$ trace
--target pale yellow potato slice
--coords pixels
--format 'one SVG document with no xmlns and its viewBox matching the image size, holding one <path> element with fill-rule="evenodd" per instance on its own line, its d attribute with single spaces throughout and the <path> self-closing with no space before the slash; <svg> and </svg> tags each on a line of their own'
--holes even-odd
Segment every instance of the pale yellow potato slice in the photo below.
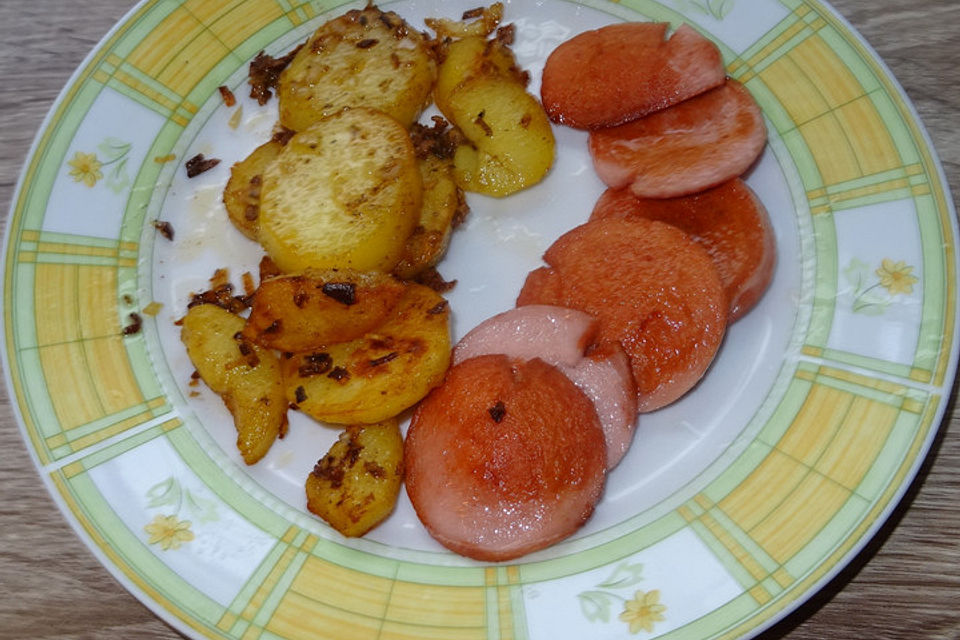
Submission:
<svg viewBox="0 0 960 640">
<path fill-rule="evenodd" d="M 325 119 L 292 137 L 276 158 L 265 170 L 260 197 L 259 240 L 267 253 L 281 271 L 289 273 L 310 269 L 346 268 L 361 271 L 390 271 L 400 259 L 405 244 L 419 217 L 422 200 L 422 184 L 413 145 L 406 130 L 394 119 L 380 111 L 367 108 L 352 108 Z"/>
<path fill-rule="evenodd" d="M 190 308 L 182 321 L 181 338 L 190 359 L 201 378 L 211 390 L 220 395 L 233 417 L 238 436 L 237 446 L 245 462 L 252 465 L 265 455 L 286 423 L 287 402 L 284 391 L 278 357 L 272 351 L 259 347 L 239 336 L 244 326 L 244 319 L 216 305 L 201 304 Z"/>
<path fill-rule="evenodd" d="M 465 190 L 501 197 L 508 195 L 537 183 L 546 175 L 552 165 L 555 151 L 555 141 L 549 121 L 539 102 L 518 83 L 509 81 L 499 76 L 477 76 L 458 86 L 449 97 L 449 117 L 471 143 L 470 147 L 458 149 L 454 160 L 456 181 Z"/>
<path fill-rule="evenodd" d="M 223 201 L 229 217 L 234 226 L 253 241 L 258 239 L 260 194 L 263 174 L 266 168 L 279 154 L 284 146 L 278 141 L 272 140 L 259 146 L 245 158 L 232 166 L 230 176 L 223 194 Z"/>
<path fill-rule="evenodd" d="M 353 10 L 322 25 L 298 52 L 280 76 L 278 90 L 280 123 L 296 131 L 302 131 L 314 123 L 347 107 L 365 106 L 384 111 L 407 128 L 415 121 L 428 102 L 436 71 L 436 65 L 430 53 L 427 39 L 392 12 L 383 12 L 371 5 L 362 10 Z"/>
<path fill-rule="evenodd" d="M 520 72 L 510 48 L 495 40 L 488 40 L 481 36 L 471 36 L 450 42 L 443 50 L 444 58 L 438 69 L 437 81 L 434 86 L 434 99 L 439 109 L 449 117 L 449 99 L 456 88 L 474 77 L 497 75 L 518 81 Z"/>
</svg>

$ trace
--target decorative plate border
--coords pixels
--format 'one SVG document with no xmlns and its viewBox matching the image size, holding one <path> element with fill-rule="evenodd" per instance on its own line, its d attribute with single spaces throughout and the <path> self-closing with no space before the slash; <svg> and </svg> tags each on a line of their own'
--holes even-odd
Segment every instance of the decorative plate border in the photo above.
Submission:
<svg viewBox="0 0 960 640">
<path fill-rule="evenodd" d="M 740 455 L 679 507 L 604 544 L 565 558 L 507 566 L 447 567 L 406 559 L 385 559 L 330 541 L 310 519 L 223 470 L 165 398 L 142 335 L 124 335 L 129 314 L 142 306 L 139 268 L 145 249 L 143 231 L 153 187 L 169 181 L 171 153 L 183 131 L 223 81 L 261 49 L 339 2 L 154 0 L 140 4 L 109 34 L 68 83 L 40 132 L 16 192 L 5 242 L 3 331 L 9 384 L 32 455 L 64 512 L 109 569 L 161 615 L 194 636 L 234 638 L 297 638 L 323 627 L 334 637 L 553 638 L 573 621 L 606 638 L 655 629 L 663 637 L 739 638 L 771 623 L 831 577 L 884 521 L 920 465 L 941 420 L 956 361 L 956 227 L 945 181 L 916 115 L 883 64 L 832 10 L 817 1 L 771 0 L 772 27 L 741 50 L 724 49 L 729 73 L 754 92 L 797 165 L 809 212 L 816 257 L 809 329 L 789 370 L 781 400 Z M 585 3 L 615 13 L 637 12 L 655 19 L 676 20 L 686 10 L 703 28 L 723 35 L 735 22 L 743 3 L 624 1 L 618 4 Z M 106 100 L 130 100 L 143 115 L 123 137 L 86 138 L 84 124 Z M 681 543 L 694 563 L 716 565 L 715 585 L 677 584 L 677 566 L 662 566 L 666 548 Z M 915 349 L 891 355 L 850 337 L 870 326 L 916 331 Z M 903 246 L 876 248 L 851 236 L 864 217 L 905 228 Z M 165 460 L 163 468 L 140 472 L 142 486 L 116 487 L 117 474 L 146 460 Z M 700 589 L 702 611 L 673 604 L 667 594 Z M 61 205 L 101 208 L 104 225 L 80 221 Z M 213 566 L 224 575 L 203 593 L 190 581 Z M 167 552 L 190 544 L 189 563 Z M 902 303 L 916 291 L 917 309 Z"/>
</svg>

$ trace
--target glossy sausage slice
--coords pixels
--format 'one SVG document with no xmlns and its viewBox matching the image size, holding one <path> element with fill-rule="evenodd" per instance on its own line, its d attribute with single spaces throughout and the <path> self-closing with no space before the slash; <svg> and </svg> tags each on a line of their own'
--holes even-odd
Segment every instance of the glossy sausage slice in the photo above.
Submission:
<svg viewBox="0 0 960 640">
<path fill-rule="evenodd" d="M 520 309 L 511 309 L 486 319 L 462 337 L 454 347 L 452 358 L 453 365 L 474 356 L 498 353 L 508 355 L 514 358 L 531 359 L 537 356 L 554 365 L 576 366 L 582 359 L 586 350 L 594 341 L 598 328 L 597 320 L 588 313 L 563 307 L 547 305 L 531 305 Z"/>
<path fill-rule="evenodd" d="M 605 476 L 605 445 L 598 418 L 589 399 L 556 368 L 540 360 L 515 360 L 499 354 L 470 358 L 451 368 L 444 382 L 420 404 L 413 415 L 404 448 L 406 491 L 418 516 L 435 540 L 457 553 L 482 561 L 506 561 L 548 546 L 574 533 L 591 515 L 603 489 Z"/>
<path fill-rule="evenodd" d="M 594 315 L 600 322 L 599 340 L 618 340 L 628 355 L 637 389 L 639 411 L 652 411 L 678 399 L 697 383 L 713 360 L 725 332 L 727 309 L 726 300 L 717 270 L 707 252 L 676 227 L 659 222 L 639 218 L 590 221 L 564 234 L 544 254 L 548 266 L 530 273 L 518 297 L 517 305 L 550 304 L 575 308 Z"/>
<path fill-rule="evenodd" d="M 537 357 L 557 367 L 592 401 L 603 428 L 607 451 L 607 470 L 611 469 L 619 463 L 631 444 L 636 425 L 637 411 L 636 391 L 627 356 L 618 342 L 594 343 L 598 328 L 598 320 L 585 312 L 549 305 L 528 305 L 503 312 L 484 321 L 465 335 L 454 348 L 452 358 L 453 365 L 473 357 L 490 354 L 503 354 L 513 358 L 531 359 Z"/>
<path fill-rule="evenodd" d="M 589 140 L 589 148 L 597 174 L 610 187 L 617 189 L 628 188 L 638 197 L 660 198 L 675 197 L 699 192 L 743 174 L 759 156 L 766 142 L 766 130 L 760 109 L 747 89 L 734 80 L 728 80 L 725 84 L 674 106 L 620 126 L 592 131 Z"/>
<path fill-rule="evenodd" d="M 629 359 L 619 342 L 608 340 L 592 346 L 584 358 L 573 368 L 559 367 L 592 401 L 601 423 L 606 444 L 606 462 L 608 470 L 614 468 L 622 459 L 632 444 L 637 424 L 638 402 Z"/>
<path fill-rule="evenodd" d="M 576 128 L 594 128 L 618 125 L 678 103 L 723 83 L 725 75 L 721 54 L 716 46 L 688 25 L 682 25 L 666 40 L 667 23 L 633 22 L 611 25 L 582 33 L 559 45 L 547 59 L 542 76 L 541 95 L 543 105 L 552 121 Z"/>
<path fill-rule="evenodd" d="M 776 244 L 772 225 L 766 209 L 748 185 L 737 177 L 716 187 L 694 195 L 663 199 L 638 198 L 628 191 L 608 189 L 596 203 L 590 219 L 640 217 L 672 224 L 689 234 L 694 241 L 703 246 L 713 259 L 723 284 L 728 304 L 728 323 L 741 317 L 757 303 L 772 280 L 776 259 Z"/>
</svg>

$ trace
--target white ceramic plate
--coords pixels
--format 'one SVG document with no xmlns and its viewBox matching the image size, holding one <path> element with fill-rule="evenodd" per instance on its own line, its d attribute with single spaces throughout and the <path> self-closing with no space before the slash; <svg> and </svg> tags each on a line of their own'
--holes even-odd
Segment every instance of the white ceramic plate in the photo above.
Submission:
<svg viewBox="0 0 960 640">
<path fill-rule="evenodd" d="M 225 638 L 731 638 L 751 636 L 800 604 L 862 547 L 896 504 L 921 462 L 943 415 L 956 361 L 956 229 L 945 182 L 915 113 L 878 59 L 835 13 L 820 2 L 795 0 L 663 0 L 507 3 L 505 21 L 517 24 L 516 55 L 532 73 L 535 93 L 546 54 L 575 33 L 619 20 L 644 19 L 692 23 L 720 45 L 730 74 L 750 88 L 767 117 L 771 143 L 747 179 L 772 214 L 780 254 L 773 285 L 756 309 L 730 328 L 720 354 L 703 382 L 682 401 L 640 419 L 635 445 L 609 479 L 603 500 L 588 525 L 567 541 L 509 564 L 483 565 L 449 553 L 427 536 L 404 495 L 391 518 L 361 540 L 346 540 L 304 510 L 303 480 L 338 433 L 295 414 L 289 434 L 257 466 L 245 467 L 235 449 L 232 421 L 217 396 L 189 384 L 191 367 L 173 322 L 184 313 L 189 293 L 204 290 L 215 268 L 228 267 L 238 285 L 243 271 L 255 272 L 261 249 L 231 228 L 219 199 L 231 165 L 268 137 L 276 117 L 276 101 L 261 107 L 245 96 L 247 63 L 259 51 L 285 53 L 327 18 L 358 5 L 290 0 L 172 1 L 143 1 L 105 38 L 67 85 L 37 139 L 13 204 L 5 247 L 4 334 L 8 383 L 39 470 L 70 521 L 108 568 L 159 615 L 190 636 Z M 450 293 L 454 338 L 513 303 L 525 276 L 556 237 L 586 219 L 603 187 L 592 171 L 583 132 L 557 127 L 557 163 L 544 183 L 503 200 L 470 196 L 471 212 L 439 270 L 459 283 Z M 473 3 L 406 0 L 381 4 L 420 28 L 426 16 L 457 17 Z M 217 168 L 188 181 L 182 162 L 198 153 L 223 160 Z M 123 335 L 130 316 L 155 301 L 163 306 L 136 334 Z M 231 87 L 241 101 L 228 109 L 216 88 Z M 156 234 L 155 219 L 173 224 L 173 242 Z"/>
</svg>

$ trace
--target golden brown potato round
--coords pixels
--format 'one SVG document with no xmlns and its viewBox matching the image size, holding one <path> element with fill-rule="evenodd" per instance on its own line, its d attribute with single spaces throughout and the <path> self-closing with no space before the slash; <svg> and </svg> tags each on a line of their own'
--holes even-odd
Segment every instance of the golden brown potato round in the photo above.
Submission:
<svg viewBox="0 0 960 640">
<path fill-rule="evenodd" d="M 251 311 L 243 331 L 245 337 L 265 347 L 292 352 L 312 350 L 329 344 L 354 340 L 383 324 L 405 291 L 405 285 L 393 276 L 379 272 L 358 272 L 350 270 L 333 270 L 319 271 L 309 270 L 301 274 L 280 276 L 264 280 L 254 294 Z"/>
<path fill-rule="evenodd" d="M 244 325 L 244 319 L 220 307 L 210 304 L 201 304 L 190 308 L 182 321 L 181 337 L 191 361 L 202 379 L 214 392 L 219 394 L 233 416 L 238 435 L 237 446 L 245 462 L 252 465 L 264 456 L 286 423 L 287 402 L 281 378 L 281 368 L 276 354 L 238 337 Z"/>
<path fill-rule="evenodd" d="M 402 279 L 412 279 L 429 267 L 435 266 L 443 256 L 447 249 L 455 217 L 464 205 L 462 191 L 455 182 L 452 160 L 439 158 L 431 155 L 418 161 L 423 187 L 423 199 L 418 223 L 406 244 L 401 259 L 392 272 Z"/>
<path fill-rule="evenodd" d="M 223 194 L 223 201 L 230 219 L 234 226 L 250 239 L 257 240 L 259 225 L 259 214 L 260 192 L 263 174 L 266 168 L 278 156 L 283 145 L 274 139 L 257 147 L 249 156 L 232 166 L 231 173 Z"/>
<path fill-rule="evenodd" d="M 288 400 L 305 413 L 322 422 L 340 424 L 375 423 L 397 415 L 417 402 L 442 380 L 450 361 L 449 310 L 446 301 L 429 287 L 409 283 L 404 295 L 387 321 L 377 329 L 354 341 L 331 345 L 322 351 L 285 354 L 281 360 Z"/>
<path fill-rule="evenodd" d="M 458 86 L 449 97 L 449 117 L 473 145 L 459 147 L 454 160 L 457 182 L 464 190 L 478 192 L 493 196 L 505 196 L 539 182 L 549 170 L 553 162 L 555 143 L 549 120 L 539 102 L 518 83 L 509 81 L 497 76 L 477 76 Z"/>
<path fill-rule="evenodd" d="M 389 272 L 399 260 L 405 244 L 417 221 L 422 201 L 422 184 L 413 145 L 406 130 L 395 120 L 382 112 L 366 108 L 355 108 L 342 111 L 293 136 L 264 173 L 260 200 L 259 239 L 266 252 L 282 272 L 298 272 L 310 268 L 324 269 L 335 268 Z"/>
<path fill-rule="evenodd" d="M 369 6 L 363 10 L 353 10 L 322 25 L 296 54 L 290 64 L 280 75 L 278 91 L 280 120 L 283 125 L 296 131 L 302 131 L 314 123 L 347 107 L 365 106 L 385 111 L 407 128 L 415 121 L 428 102 L 436 71 L 426 38 L 407 24 L 396 14 Z"/>
<path fill-rule="evenodd" d="M 397 420 L 390 419 L 376 424 L 348 426 L 323 458 L 319 460 L 306 480 L 305 488 L 308 510 L 320 517 L 342 534 L 349 537 L 362 536 L 386 518 L 393 511 L 399 492 L 403 475 L 403 443 Z"/>
</svg>

